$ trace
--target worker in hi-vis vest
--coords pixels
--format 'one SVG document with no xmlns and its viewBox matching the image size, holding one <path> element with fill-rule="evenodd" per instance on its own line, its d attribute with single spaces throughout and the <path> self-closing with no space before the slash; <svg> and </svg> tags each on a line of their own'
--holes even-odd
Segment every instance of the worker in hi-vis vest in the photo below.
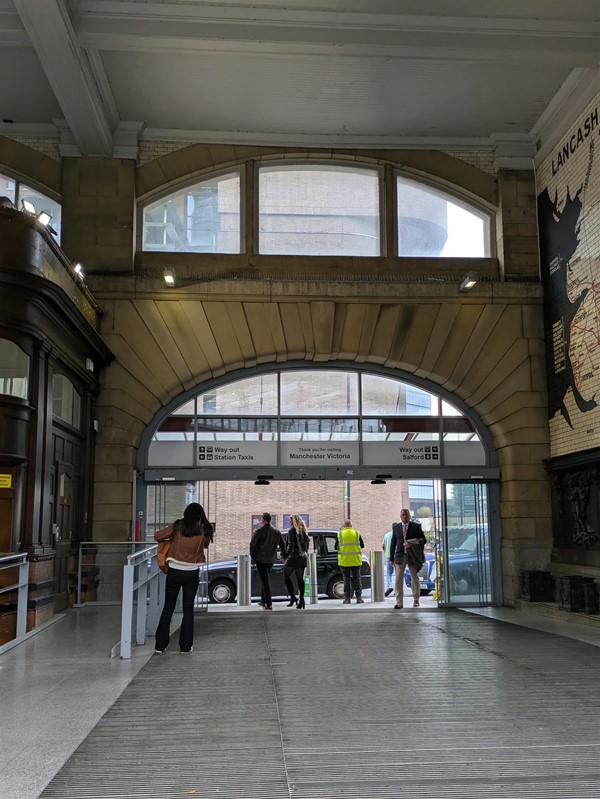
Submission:
<svg viewBox="0 0 600 799">
<path fill-rule="evenodd" d="M 350 520 L 346 520 L 338 533 L 336 541 L 336 548 L 338 552 L 338 564 L 341 568 L 344 580 L 344 597 L 343 604 L 350 604 L 353 593 L 356 597 L 356 604 L 363 603 L 362 595 L 362 585 L 361 578 L 362 556 L 361 551 L 365 544 L 359 532 L 353 528 Z"/>
</svg>

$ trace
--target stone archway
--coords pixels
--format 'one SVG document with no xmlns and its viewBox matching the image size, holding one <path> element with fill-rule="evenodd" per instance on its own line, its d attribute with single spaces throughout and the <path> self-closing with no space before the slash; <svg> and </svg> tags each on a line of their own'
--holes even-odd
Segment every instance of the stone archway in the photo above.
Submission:
<svg viewBox="0 0 600 799">
<path fill-rule="evenodd" d="M 504 296 L 495 302 L 465 302 L 432 296 L 430 291 L 396 284 L 388 286 L 384 299 L 380 287 L 366 285 L 360 298 L 353 287 L 337 288 L 337 299 L 323 298 L 323 285 L 270 284 L 267 299 L 264 284 L 242 287 L 223 280 L 208 293 L 203 286 L 192 286 L 166 298 L 135 296 L 106 298 L 103 335 L 117 359 L 105 372 L 99 399 L 95 497 L 95 537 L 100 540 L 125 540 L 131 532 L 131 482 L 141 435 L 158 410 L 187 389 L 230 371 L 289 360 L 323 363 L 338 360 L 378 364 L 422 377 L 456 395 L 478 414 L 493 436 L 501 472 L 501 503 L 505 597 L 514 598 L 516 572 L 550 548 L 548 484 L 542 465 L 548 450 L 541 307 L 528 296 L 520 296 L 519 287 L 504 286 Z"/>
</svg>

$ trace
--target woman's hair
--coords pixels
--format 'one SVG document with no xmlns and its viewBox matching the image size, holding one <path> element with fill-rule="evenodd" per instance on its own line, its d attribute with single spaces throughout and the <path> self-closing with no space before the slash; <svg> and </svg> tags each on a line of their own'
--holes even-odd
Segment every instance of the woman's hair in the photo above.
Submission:
<svg viewBox="0 0 600 799">
<path fill-rule="evenodd" d="M 191 503 L 185 508 L 182 519 L 178 519 L 175 523 L 180 534 L 185 537 L 190 537 L 202 534 L 209 536 L 213 535 L 213 529 L 206 515 L 202 506 L 198 503 Z"/>
<path fill-rule="evenodd" d="M 291 523 L 297 535 L 299 540 L 303 540 L 308 548 L 309 539 L 305 524 L 301 517 L 296 514 L 291 514 L 290 519 Z"/>
</svg>

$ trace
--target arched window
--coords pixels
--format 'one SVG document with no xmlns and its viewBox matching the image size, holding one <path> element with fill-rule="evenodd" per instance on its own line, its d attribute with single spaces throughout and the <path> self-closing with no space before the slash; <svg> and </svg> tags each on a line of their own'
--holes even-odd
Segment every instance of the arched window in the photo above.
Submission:
<svg viewBox="0 0 600 799">
<path fill-rule="evenodd" d="M 12 396 L 24 399 L 28 399 L 28 390 L 30 363 L 30 358 L 18 345 L 8 339 L 0 339 L 0 394 Z"/>
<path fill-rule="evenodd" d="M 265 465 L 286 467 L 327 462 L 327 447 L 333 446 L 331 458 L 338 457 L 335 442 L 345 442 L 341 452 L 342 462 L 352 466 L 384 467 L 393 463 L 415 467 L 485 465 L 487 461 L 486 448 L 472 420 L 442 397 L 410 383 L 373 373 L 338 369 L 285 369 L 251 376 L 212 388 L 187 400 L 163 419 L 153 433 L 148 452 L 148 465 L 156 466 L 240 467 L 251 457 L 264 458 Z"/>
<path fill-rule="evenodd" d="M 258 210 L 259 254 L 369 256 L 380 256 L 380 198 L 381 174 L 378 169 L 315 164 L 295 165 L 263 165 L 259 169 Z"/>
<path fill-rule="evenodd" d="M 398 233 L 397 254 L 402 257 L 487 257 L 490 253 L 490 215 L 436 188 L 410 179 L 403 175 L 396 175 L 396 200 Z"/>
<path fill-rule="evenodd" d="M 143 236 L 142 249 L 146 251 L 214 253 L 237 253 L 241 252 L 240 239 L 240 203 L 241 179 L 239 170 L 213 177 L 185 188 L 143 207 Z"/>
<path fill-rule="evenodd" d="M 60 203 L 52 199 L 35 189 L 23 183 L 16 179 L 6 175 L 0 174 L 0 196 L 8 197 L 15 205 L 20 210 L 23 202 L 24 201 L 31 203 L 35 210 L 35 214 L 45 213 L 51 218 L 48 227 L 55 236 L 58 243 L 60 243 L 62 209 Z"/>
<path fill-rule="evenodd" d="M 487 210 L 431 184 L 391 171 L 387 174 L 380 166 L 309 162 L 294 162 L 260 163 L 256 168 L 255 207 L 246 210 L 247 218 L 255 219 L 256 251 L 262 255 L 377 257 L 394 254 L 401 257 L 459 257 L 482 258 L 491 256 L 492 215 Z M 241 173 L 241 169 L 213 175 L 202 181 L 148 202 L 141 209 L 142 251 L 238 254 L 242 251 L 242 216 Z M 394 213 L 397 227 L 396 253 L 386 252 L 385 242 L 390 240 Z M 395 196 L 395 210 L 390 214 L 384 205 L 384 196 Z"/>
<path fill-rule="evenodd" d="M 79 429 L 81 422 L 81 395 L 78 393 L 73 384 L 67 377 L 61 374 L 55 374 L 52 381 L 53 395 L 53 415 L 59 419 Z"/>
</svg>

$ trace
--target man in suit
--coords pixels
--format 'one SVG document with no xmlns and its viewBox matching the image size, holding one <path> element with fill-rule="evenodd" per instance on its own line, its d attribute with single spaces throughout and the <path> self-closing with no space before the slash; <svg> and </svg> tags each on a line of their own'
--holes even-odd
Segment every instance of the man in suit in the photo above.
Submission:
<svg viewBox="0 0 600 799">
<path fill-rule="evenodd" d="M 424 546 L 427 541 L 419 523 L 411 521 L 409 509 L 403 508 L 400 515 L 401 522 L 392 524 L 392 539 L 390 549 L 390 559 L 395 565 L 395 590 L 396 600 L 395 609 L 403 608 L 404 578 L 405 568 L 408 566 L 411 577 L 411 585 L 413 597 L 413 607 L 419 607 L 420 593 L 420 582 L 418 573 L 424 561 Z"/>
<path fill-rule="evenodd" d="M 270 586 L 269 575 L 276 559 L 276 554 L 278 547 L 283 560 L 286 556 L 286 547 L 281 532 L 271 525 L 271 514 L 265 511 L 262 515 L 262 526 L 256 529 L 252 536 L 249 549 L 251 557 L 255 562 L 262 588 L 260 605 L 266 610 L 272 610 L 272 598 Z"/>
</svg>

